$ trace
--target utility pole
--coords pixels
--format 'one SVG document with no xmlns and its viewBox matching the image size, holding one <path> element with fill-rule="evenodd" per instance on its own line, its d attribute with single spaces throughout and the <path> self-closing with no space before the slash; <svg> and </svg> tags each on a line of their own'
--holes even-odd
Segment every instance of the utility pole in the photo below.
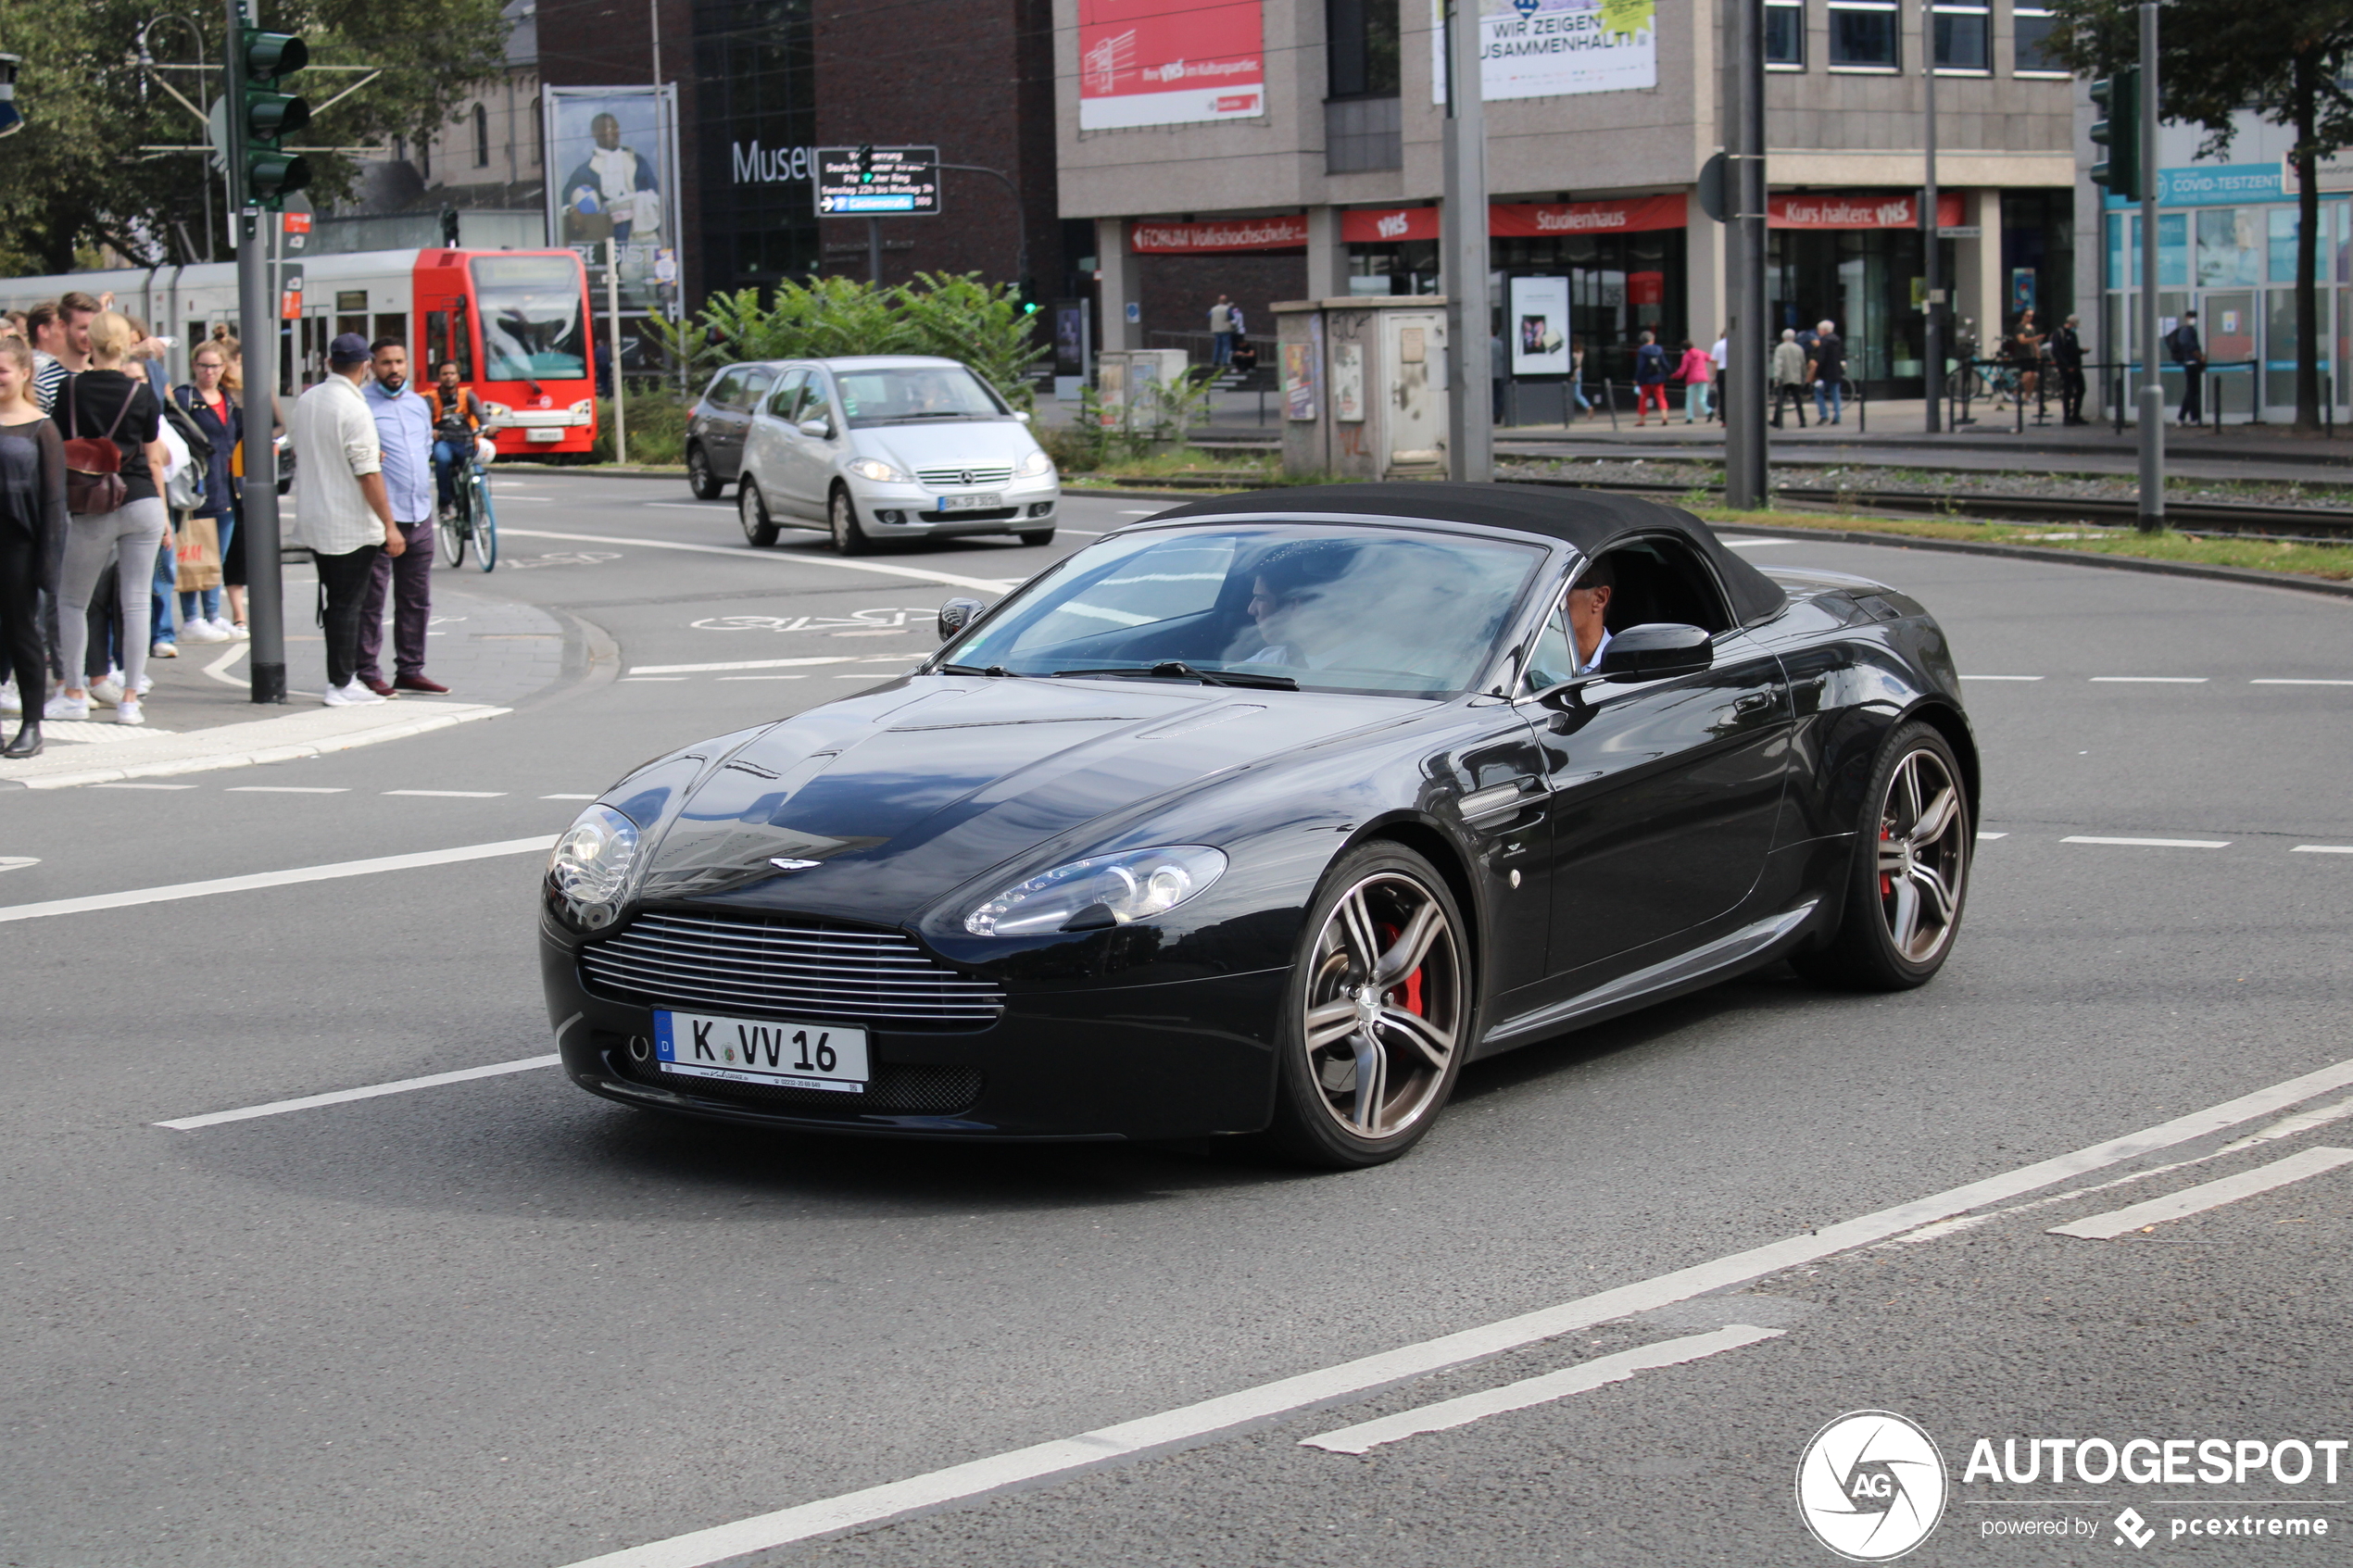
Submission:
<svg viewBox="0 0 2353 1568">
<path fill-rule="evenodd" d="M 1933 0 L 1921 0 L 1919 8 L 1924 66 L 1924 190 L 1921 223 L 1925 237 L 1924 295 L 1925 433 L 1937 434 L 1941 430 L 1941 394 L 1944 379 L 1943 337 L 1940 312 L 1944 290 L 1941 274 L 1941 225 L 1939 214 L 1935 24 Z"/>
<path fill-rule="evenodd" d="M 1492 434 L 1489 218 L 1478 0 L 1452 0 L 1447 14 L 1448 87 L 1442 146 L 1441 270 L 1446 284 L 1450 368 L 1449 459 L 1452 479 L 1483 483 L 1492 479 Z"/>
<path fill-rule="evenodd" d="M 1764 0 L 1726 0 L 1725 15 L 1732 61 L 1725 130 L 1729 207 L 1726 238 L 1730 332 L 1724 397 L 1727 506 L 1750 511 L 1767 506 L 1769 496 L 1767 415 L 1768 335 L 1766 280 L 1767 200 L 1765 119 Z"/>
<path fill-rule="evenodd" d="M 2158 356 L 2158 145 L 2160 90 L 2158 73 L 2158 6 L 2145 0 L 2138 7 L 2140 70 L 2139 100 L 2142 260 L 2139 308 L 2142 379 L 2138 411 L 2139 498 L 2137 526 L 2142 533 L 2158 533 L 2164 528 L 2164 396 Z"/>
<path fill-rule="evenodd" d="M 625 392 L 618 284 L 619 241 L 609 237 L 607 277 L 608 328 L 612 364 L 612 407 L 615 440 L 615 461 L 624 466 L 627 462 L 625 415 Z"/>
</svg>

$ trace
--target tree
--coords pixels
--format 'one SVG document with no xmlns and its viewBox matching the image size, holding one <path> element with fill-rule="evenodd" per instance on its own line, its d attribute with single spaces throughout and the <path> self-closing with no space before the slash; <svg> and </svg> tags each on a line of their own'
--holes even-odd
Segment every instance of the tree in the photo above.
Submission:
<svg viewBox="0 0 2353 1568">
<path fill-rule="evenodd" d="M 2160 116 L 2169 122 L 2197 125 L 2204 133 L 2200 157 L 2225 154 L 2233 139 L 2235 114 L 2247 110 L 2296 132 L 2291 159 L 2297 175 L 2296 430 L 2313 434 L 2321 430 L 2317 271 L 2319 211 L 2318 165 L 2353 142 L 2353 98 L 2340 75 L 2353 50 L 2353 0 L 2170 0 L 2160 11 L 2158 71 Z M 2079 75 L 2103 75 L 2138 59 L 2137 6 L 2119 0 L 2052 0 L 2057 19 L 2047 47 Z"/>
<path fill-rule="evenodd" d="M 0 181 L 0 266 L 16 272 L 62 272 L 102 244 L 145 265 L 202 258 L 207 159 L 193 153 L 142 153 L 141 147 L 202 144 L 207 130 L 135 63 L 138 30 L 158 12 L 157 0 L 0 0 L 0 45 L 24 57 L 17 92 L 26 124 L 6 145 L 6 178 Z M 501 69 L 505 34 L 497 0 L 276 0 L 262 6 L 264 26 L 304 35 L 315 64 L 382 67 L 384 73 L 317 117 L 295 140 L 304 145 L 355 147 L 380 144 L 396 136 L 421 138 L 447 122 L 473 85 Z M 159 74 L 201 108 L 220 94 L 225 9 L 199 5 L 187 13 L 201 28 L 208 73 L 170 70 Z M 322 206 L 348 194 L 356 181 L 359 160 L 346 155 L 307 155 L 313 169 L 311 196 Z M 196 45 L 184 24 L 156 28 L 150 50 L 158 62 L 194 62 Z M 315 71 L 294 79 L 305 98 L 321 107 L 359 79 L 348 73 Z M 214 221 L 222 220 L 219 177 L 212 174 Z"/>
</svg>

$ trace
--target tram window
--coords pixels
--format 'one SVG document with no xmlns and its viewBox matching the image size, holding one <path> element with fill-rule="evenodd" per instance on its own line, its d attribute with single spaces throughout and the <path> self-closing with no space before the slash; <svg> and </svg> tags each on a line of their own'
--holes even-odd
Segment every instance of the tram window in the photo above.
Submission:
<svg viewBox="0 0 2353 1568">
<path fill-rule="evenodd" d="M 377 313 L 374 318 L 374 332 L 371 341 L 387 338 L 396 339 L 406 346 L 409 343 L 408 315 L 404 313 Z"/>
</svg>

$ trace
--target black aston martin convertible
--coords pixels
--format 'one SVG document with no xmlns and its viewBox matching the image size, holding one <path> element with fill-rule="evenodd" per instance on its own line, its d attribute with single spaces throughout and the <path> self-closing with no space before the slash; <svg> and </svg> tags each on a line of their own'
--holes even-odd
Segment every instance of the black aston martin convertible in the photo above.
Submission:
<svg viewBox="0 0 2353 1568">
<path fill-rule="evenodd" d="M 964 599 L 942 607 L 940 652 L 905 679 L 659 757 L 610 787 L 558 842 L 543 883 L 543 978 L 564 1065 L 582 1087 L 631 1105 L 749 1123 L 885 1134 L 1062 1139 L 1258 1135 L 1292 1159 L 1348 1167 L 1395 1158 L 1430 1128 L 1465 1064 L 1784 959 L 1812 979 L 1855 988 L 1918 986 L 1947 959 L 1963 912 L 1980 769 L 1944 634 L 1913 598 L 1858 577 L 1757 571 L 1688 512 L 1634 498 L 1569 490 L 1421 483 L 1298 489 L 1189 504 L 1104 536 L 988 608 Z"/>
</svg>

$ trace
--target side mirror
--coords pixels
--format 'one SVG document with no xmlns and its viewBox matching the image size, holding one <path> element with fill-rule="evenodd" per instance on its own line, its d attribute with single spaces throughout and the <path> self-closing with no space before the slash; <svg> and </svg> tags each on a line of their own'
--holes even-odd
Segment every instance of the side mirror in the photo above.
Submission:
<svg viewBox="0 0 2353 1568">
<path fill-rule="evenodd" d="M 1026 424 L 1032 422 L 1032 416 L 1029 412 L 1015 410 L 1013 417 L 1019 422 Z"/>
<path fill-rule="evenodd" d="M 1604 680 L 1616 682 L 1644 681 L 1704 671 L 1712 666 L 1713 651 L 1711 634 L 1697 626 L 1674 623 L 1649 623 L 1633 627 L 1613 635 L 1603 654 L 1599 672 Z"/>
<path fill-rule="evenodd" d="M 937 622 L 939 640 L 945 643 L 964 629 L 984 608 L 980 601 L 966 596 L 948 599 L 938 609 Z"/>
<path fill-rule="evenodd" d="M 821 417 L 801 420 L 797 426 L 798 431 L 804 435 L 817 439 L 830 439 L 834 433 L 830 419 Z"/>
</svg>

